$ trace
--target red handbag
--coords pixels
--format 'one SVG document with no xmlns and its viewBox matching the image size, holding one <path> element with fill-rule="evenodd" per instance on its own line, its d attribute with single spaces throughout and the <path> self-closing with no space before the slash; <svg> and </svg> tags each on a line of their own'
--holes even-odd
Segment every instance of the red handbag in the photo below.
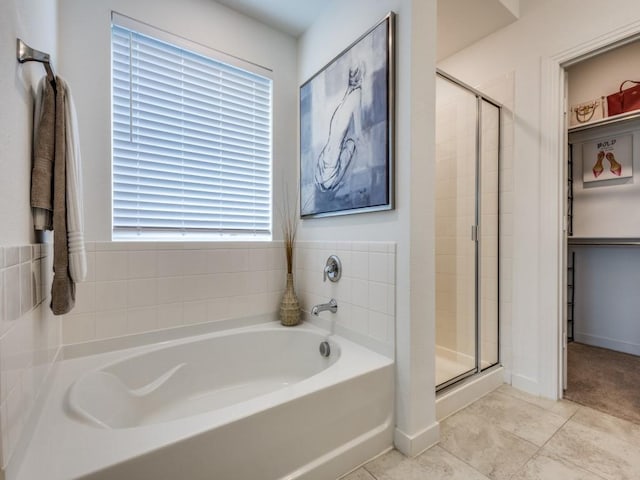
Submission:
<svg viewBox="0 0 640 480">
<path fill-rule="evenodd" d="M 611 116 L 635 110 L 640 109 L 640 81 L 626 80 L 620 85 L 619 92 L 607 96 L 608 111 L 608 115 Z M 636 85 L 623 91 L 623 87 L 628 82 L 636 83 Z"/>
</svg>

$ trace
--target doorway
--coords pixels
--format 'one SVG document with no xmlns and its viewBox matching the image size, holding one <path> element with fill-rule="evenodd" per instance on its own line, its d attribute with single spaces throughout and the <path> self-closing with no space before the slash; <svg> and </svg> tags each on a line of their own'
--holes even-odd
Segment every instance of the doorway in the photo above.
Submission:
<svg viewBox="0 0 640 480">
<path fill-rule="evenodd" d="M 500 104 L 445 73 L 438 71 L 436 82 L 436 344 L 436 390 L 441 390 L 499 363 L 499 200 Z"/>
<path fill-rule="evenodd" d="M 565 311 L 566 307 L 566 257 L 565 253 L 567 216 L 566 192 L 567 132 L 565 121 L 567 102 L 565 87 L 565 71 L 570 65 L 618 46 L 640 38 L 640 21 L 635 21 L 623 27 L 601 32 L 597 37 L 584 39 L 551 55 L 542 57 L 540 64 L 540 94 L 541 104 L 539 122 L 540 128 L 539 159 L 538 170 L 549 173 L 540 177 L 537 192 L 543 203 L 538 220 L 538 242 L 545 255 L 540 256 L 538 267 L 539 277 L 537 303 L 540 314 L 536 334 L 539 373 L 534 384 L 521 382 L 525 389 L 544 397 L 555 399 L 562 398 L 563 392 L 566 345 Z"/>
<path fill-rule="evenodd" d="M 567 337 L 564 376 L 564 398 L 639 423 L 637 385 L 640 380 L 640 330 L 637 313 L 640 309 L 640 300 L 637 289 L 640 266 L 640 212 L 636 206 L 640 200 L 640 158 L 636 150 L 640 140 L 640 110 L 624 112 L 608 111 L 609 103 L 606 96 L 616 91 L 625 79 L 634 77 L 633 63 L 640 55 L 640 42 L 629 42 L 565 67 L 564 74 L 567 80 L 568 126 L 567 172 L 566 297 L 565 329 Z"/>
</svg>

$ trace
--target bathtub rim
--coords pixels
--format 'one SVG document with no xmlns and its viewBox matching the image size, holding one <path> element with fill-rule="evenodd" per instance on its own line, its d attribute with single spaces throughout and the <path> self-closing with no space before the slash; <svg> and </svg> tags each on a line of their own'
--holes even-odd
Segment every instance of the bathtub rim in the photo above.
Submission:
<svg viewBox="0 0 640 480">
<path fill-rule="evenodd" d="M 264 314 L 184 325 L 157 330 L 76 343 L 64 344 L 60 347 L 59 361 L 122 350 L 171 341 L 182 338 L 241 328 L 246 328 L 261 324 L 280 324 L 277 313 L 266 313 Z M 395 361 L 395 341 L 390 345 L 349 329 L 334 320 L 326 314 L 319 316 L 313 316 L 306 312 L 302 312 L 302 320 L 299 325 L 290 327 L 294 329 L 307 325 L 313 325 L 318 328 L 339 336 Z"/>
</svg>

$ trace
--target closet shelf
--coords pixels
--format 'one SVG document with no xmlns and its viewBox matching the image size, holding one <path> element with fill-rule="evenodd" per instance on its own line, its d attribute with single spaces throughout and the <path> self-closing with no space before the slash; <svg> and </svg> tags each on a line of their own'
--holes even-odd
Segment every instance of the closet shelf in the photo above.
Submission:
<svg viewBox="0 0 640 480">
<path fill-rule="evenodd" d="M 633 120 L 640 119 L 640 110 L 635 110 L 630 112 L 608 117 L 583 124 L 572 127 L 568 129 L 568 133 L 573 133 L 591 129 L 593 128 L 618 124 Z"/>
<path fill-rule="evenodd" d="M 640 238 L 632 237 L 622 237 L 618 238 L 606 237 L 568 237 L 568 245 L 573 246 L 640 246 Z"/>
</svg>

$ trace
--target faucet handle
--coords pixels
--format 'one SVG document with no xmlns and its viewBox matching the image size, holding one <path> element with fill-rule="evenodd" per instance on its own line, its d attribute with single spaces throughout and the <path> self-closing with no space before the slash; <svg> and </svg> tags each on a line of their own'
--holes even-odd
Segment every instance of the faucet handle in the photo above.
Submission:
<svg viewBox="0 0 640 480">
<path fill-rule="evenodd" d="M 340 259 L 335 255 L 331 255 L 327 260 L 323 272 L 323 281 L 327 282 L 326 281 L 328 277 L 331 282 L 336 282 L 340 279 L 342 270 L 341 263 Z"/>
</svg>

